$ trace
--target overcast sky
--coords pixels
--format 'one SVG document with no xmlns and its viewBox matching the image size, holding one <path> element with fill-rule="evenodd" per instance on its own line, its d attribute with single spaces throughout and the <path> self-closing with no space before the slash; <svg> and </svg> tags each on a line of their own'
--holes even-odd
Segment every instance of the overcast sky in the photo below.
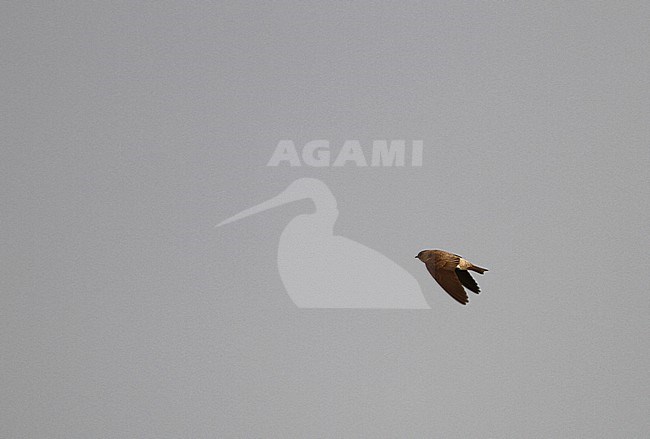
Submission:
<svg viewBox="0 0 650 439">
<path fill-rule="evenodd" d="M 0 164 L 0 437 L 424 437 L 457 438 L 514 437 L 647 437 L 650 433 L 649 323 L 650 125 L 650 8 L 645 2 L 437 2 L 216 4 L 122 2 L 62 4 L 13 2 L 2 6 L 2 150 Z M 336 197 L 339 213 L 334 232 L 383 253 L 417 279 L 430 310 L 300 309 L 288 295 L 277 268 L 279 237 L 294 216 L 315 212 L 310 200 L 294 202 L 216 229 L 214 224 L 276 195 L 301 176 L 320 179 Z M 280 139 L 294 141 L 298 150 L 316 138 L 329 140 L 333 159 L 346 140 L 358 140 L 369 162 L 373 139 L 423 140 L 422 167 L 266 167 Z M 483 292 L 463 307 L 446 294 L 413 256 L 424 248 L 443 248 L 491 270 L 477 279 Z"/>
</svg>

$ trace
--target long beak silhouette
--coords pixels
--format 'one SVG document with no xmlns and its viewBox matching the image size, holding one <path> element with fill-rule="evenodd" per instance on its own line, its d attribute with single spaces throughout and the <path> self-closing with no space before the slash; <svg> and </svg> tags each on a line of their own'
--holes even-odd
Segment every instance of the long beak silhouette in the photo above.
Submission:
<svg viewBox="0 0 650 439">
<path fill-rule="evenodd" d="M 299 199 L 304 197 L 298 197 L 292 196 L 285 191 L 276 196 L 251 208 L 245 210 L 219 223 L 214 227 L 219 227 L 229 223 L 237 221 L 244 218 L 261 212 Z"/>
</svg>

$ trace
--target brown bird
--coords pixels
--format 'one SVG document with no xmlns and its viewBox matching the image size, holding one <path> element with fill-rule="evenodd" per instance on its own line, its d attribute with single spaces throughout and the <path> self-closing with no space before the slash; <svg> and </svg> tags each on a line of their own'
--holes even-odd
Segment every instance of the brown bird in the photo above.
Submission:
<svg viewBox="0 0 650 439">
<path fill-rule="evenodd" d="M 424 262 L 429 272 L 443 289 L 458 302 L 464 305 L 468 303 L 468 296 L 463 287 L 464 287 L 477 294 L 480 292 L 480 288 L 467 270 L 471 270 L 481 274 L 488 270 L 475 265 L 458 255 L 440 250 L 422 250 L 415 257 Z"/>
</svg>

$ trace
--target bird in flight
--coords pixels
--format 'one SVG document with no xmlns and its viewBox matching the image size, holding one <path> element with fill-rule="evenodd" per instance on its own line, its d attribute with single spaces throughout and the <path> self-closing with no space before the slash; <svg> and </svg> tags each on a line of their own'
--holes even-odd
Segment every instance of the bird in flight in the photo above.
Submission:
<svg viewBox="0 0 650 439">
<path fill-rule="evenodd" d="M 441 250 L 422 250 L 415 257 L 425 263 L 428 271 L 441 287 L 452 297 L 461 304 L 466 305 L 468 302 L 468 296 L 463 287 L 477 294 L 480 292 L 480 288 L 470 274 L 468 270 L 474 271 L 481 274 L 488 270 L 475 265 L 458 255 Z"/>
</svg>

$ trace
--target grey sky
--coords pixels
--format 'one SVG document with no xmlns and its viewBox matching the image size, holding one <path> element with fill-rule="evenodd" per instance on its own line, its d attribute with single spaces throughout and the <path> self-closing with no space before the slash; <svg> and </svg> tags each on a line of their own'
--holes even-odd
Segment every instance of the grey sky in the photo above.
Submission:
<svg viewBox="0 0 650 439">
<path fill-rule="evenodd" d="M 2 5 L 2 159 L 0 163 L 0 436 L 5 437 L 482 437 L 646 437 L 650 434 L 649 319 L 650 56 L 650 7 L 643 2 L 494 2 L 267 4 L 116 3 L 63 5 L 15 2 Z M 309 201 L 298 201 L 215 230 L 214 224 L 275 195 L 301 176 L 323 180 L 337 199 L 339 213 L 334 232 L 373 248 L 402 265 L 419 281 L 430 310 L 308 310 L 296 308 L 285 292 L 276 265 L 279 236 L 292 217 L 314 210 Z M 424 140 L 423 167 L 386 168 L 266 167 L 278 141 L 284 138 L 302 145 L 314 139 L 330 139 L 333 152 L 347 139 L 358 139 L 368 152 L 374 139 Z M 491 270 L 477 279 L 483 292 L 463 308 L 438 287 L 414 255 L 423 248 L 445 248 Z"/>
</svg>

